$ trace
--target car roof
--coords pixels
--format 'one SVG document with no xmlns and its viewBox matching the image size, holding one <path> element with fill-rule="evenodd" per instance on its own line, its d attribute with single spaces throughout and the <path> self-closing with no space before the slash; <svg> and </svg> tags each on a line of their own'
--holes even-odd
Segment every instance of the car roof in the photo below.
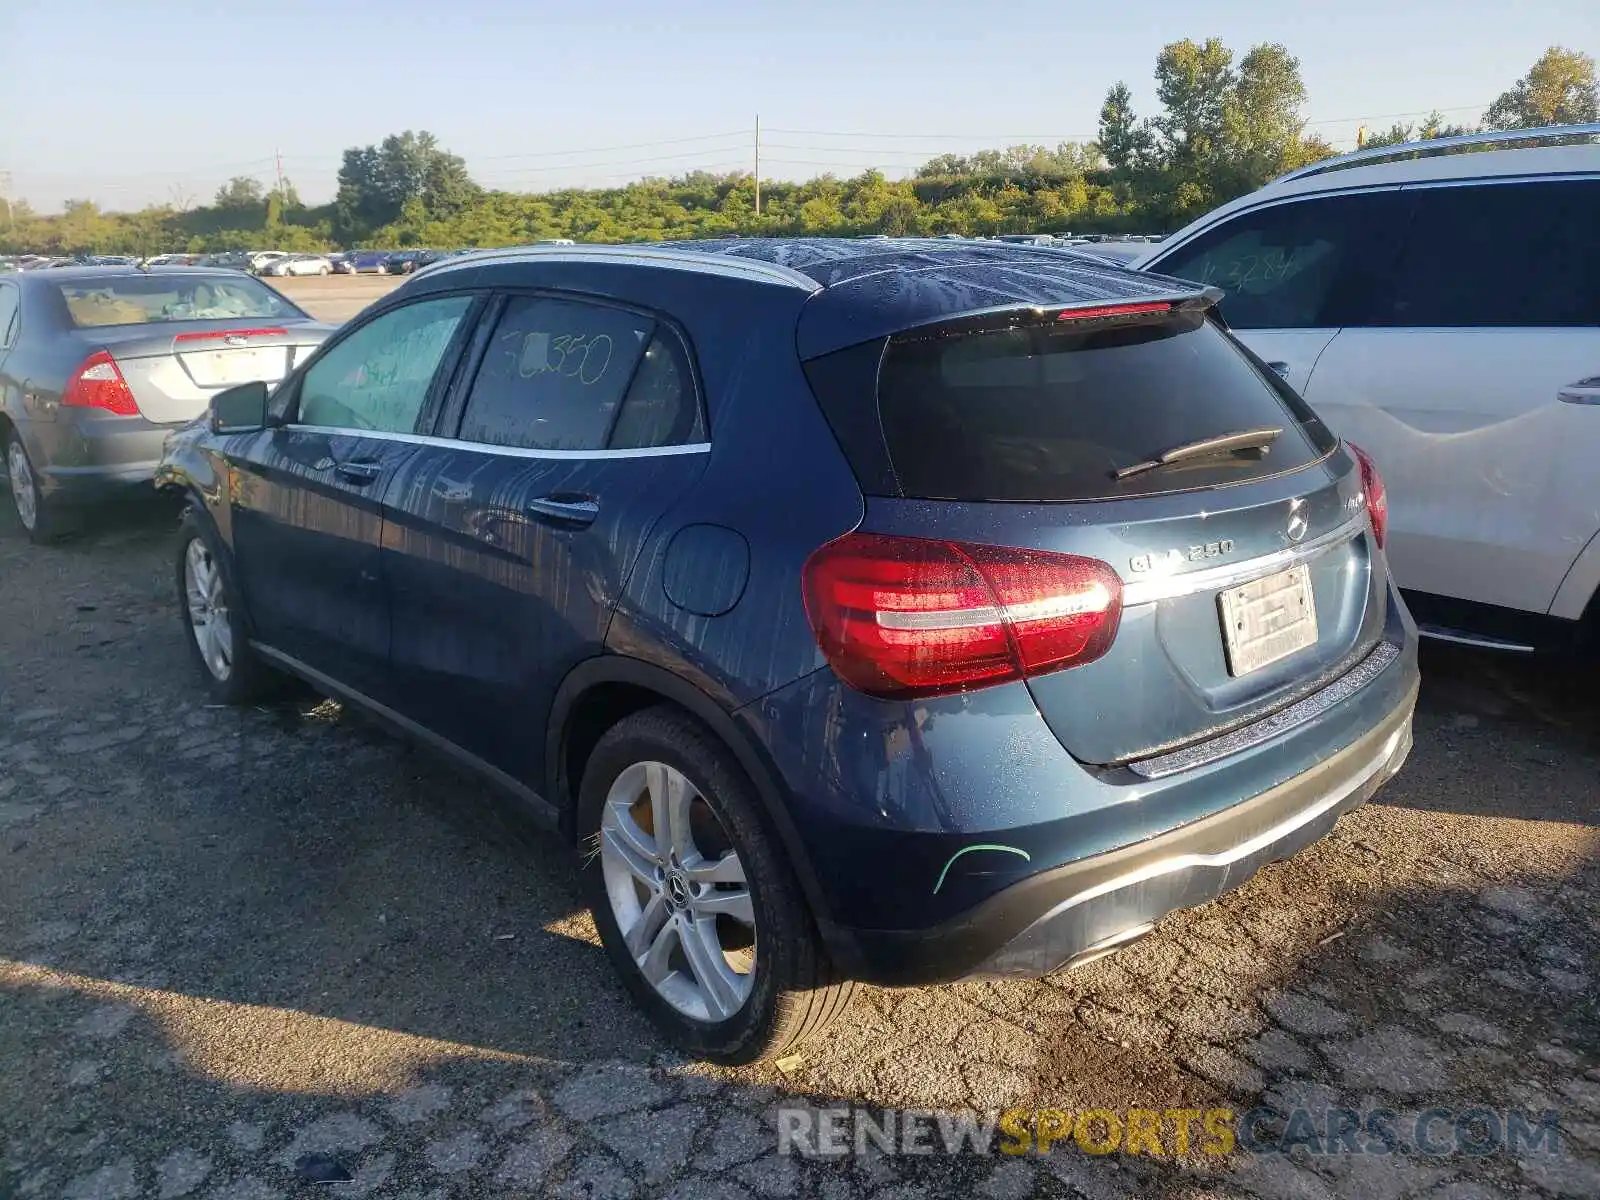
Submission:
<svg viewBox="0 0 1600 1200">
<path fill-rule="evenodd" d="M 1197 285 L 1131 271 L 1116 263 L 1063 249 L 1002 242 L 956 242 L 944 239 L 877 239 L 777 238 L 712 240 L 631 245 L 515 248 L 465 255 L 429 266 L 421 277 L 435 279 L 488 264 L 584 263 L 694 271 L 754 283 L 802 290 L 809 294 L 796 336 L 800 356 L 805 359 L 917 327 L 992 311 L 1198 295 Z"/>
<path fill-rule="evenodd" d="M 23 272 L 29 279 L 38 282 L 69 282 L 74 280 L 107 279 L 126 277 L 152 277 L 155 272 L 138 266 L 113 264 L 54 268 L 43 272 Z M 183 274 L 237 278 L 240 273 L 226 268 L 213 268 L 194 266 L 180 267 Z M 161 277 L 172 277 L 176 271 L 161 271 Z"/>
</svg>

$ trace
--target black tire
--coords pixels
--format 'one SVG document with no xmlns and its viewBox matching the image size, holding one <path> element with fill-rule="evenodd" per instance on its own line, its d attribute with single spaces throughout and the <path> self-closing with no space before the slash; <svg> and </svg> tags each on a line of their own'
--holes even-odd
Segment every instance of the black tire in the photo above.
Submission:
<svg viewBox="0 0 1600 1200">
<path fill-rule="evenodd" d="M 175 562 L 175 579 L 180 619 L 189 651 L 213 702 L 238 707 L 274 697 L 283 691 L 288 680 L 272 668 L 252 649 L 230 557 L 205 521 L 187 506 L 180 520 Z M 198 543 L 218 570 L 231 636 L 231 660 L 226 674 L 219 674 L 208 661 L 197 638 L 189 601 L 187 565 L 191 545 Z"/>
<path fill-rule="evenodd" d="M 660 706 L 629 715 L 601 737 L 585 766 L 579 792 L 576 827 L 585 851 L 583 881 L 605 949 L 633 998 L 674 1044 L 703 1059 L 733 1065 L 776 1057 L 816 1035 L 847 1008 L 855 984 L 837 976 L 799 885 L 763 815 L 755 789 L 726 747 L 703 726 L 677 707 Z M 697 1020 L 682 1013 L 658 993 L 629 954 L 607 891 L 598 850 L 600 824 L 609 792 L 623 770 L 650 761 L 665 763 L 688 778 L 715 814 L 744 867 L 756 921 L 755 934 L 759 947 L 750 995 L 733 1015 L 722 1021 Z"/>
<path fill-rule="evenodd" d="M 59 540 L 74 529 L 69 513 L 54 501 L 47 498 L 40 492 L 37 481 L 38 473 L 19 434 L 14 430 L 9 430 L 0 447 L 4 460 L 0 464 L 6 483 L 5 496 L 13 499 L 15 484 L 11 477 L 12 455 L 19 452 L 26 467 L 27 477 L 23 485 L 32 496 L 33 519 L 31 523 L 24 517 L 21 504 L 16 506 L 18 522 L 29 539 L 36 545 L 47 545 Z"/>
</svg>

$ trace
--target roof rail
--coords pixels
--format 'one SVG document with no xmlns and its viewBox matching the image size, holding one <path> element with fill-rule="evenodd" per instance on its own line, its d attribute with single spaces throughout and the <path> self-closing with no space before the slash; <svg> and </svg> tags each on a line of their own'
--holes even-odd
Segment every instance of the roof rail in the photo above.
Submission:
<svg viewBox="0 0 1600 1200">
<path fill-rule="evenodd" d="M 810 292 L 821 290 L 821 285 L 809 276 L 786 266 L 753 258 L 644 243 L 615 244 L 539 245 L 482 249 L 469 254 L 437 261 L 415 272 L 413 277 L 424 274 L 433 275 L 499 260 L 554 261 L 597 261 L 637 265 L 667 265 L 788 286 Z"/>
<path fill-rule="evenodd" d="M 1574 137 L 1600 137 L 1600 122 L 1526 129 L 1491 131 L 1409 142 L 1370 148 L 1319 161 L 1279 176 L 1273 183 L 1282 183 L 1348 167 L 1373 163 L 1386 159 L 1418 158 L 1426 157 L 1464 147 Z"/>
</svg>

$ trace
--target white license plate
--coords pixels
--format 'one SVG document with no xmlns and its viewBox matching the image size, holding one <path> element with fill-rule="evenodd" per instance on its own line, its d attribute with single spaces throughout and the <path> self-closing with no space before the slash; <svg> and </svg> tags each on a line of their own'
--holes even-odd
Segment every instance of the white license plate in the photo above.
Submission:
<svg viewBox="0 0 1600 1200">
<path fill-rule="evenodd" d="M 192 374 L 204 385 L 226 386 L 258 380 L 273 382 L 283 377 L 287 351 L 282 347 L 224 350 L 190 357 Z"/>
<path fill-rule="evenodd" d="M 1315 643 L 1319 637 L 1308 565 L 1303 564 L 1222 592 L 1219 597 L 1220 617 L 1231 676 L 1244 676 Z"/>
</svg>

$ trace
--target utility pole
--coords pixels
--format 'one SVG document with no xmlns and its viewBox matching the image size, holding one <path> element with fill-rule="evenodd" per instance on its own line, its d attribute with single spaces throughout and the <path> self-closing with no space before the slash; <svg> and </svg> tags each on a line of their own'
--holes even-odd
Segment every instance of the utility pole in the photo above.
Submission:
<svg viewBox="0 0 1600 1200">
<path fill-rule="evenodd" d="M 7 214 L 8 227 L 14 231 L 15 227 L 14 216 L 10 194 L 12 179 L 10 171 L 0 171 L 0 200 L 4 201 Z"/>
<path fill-rule="evenodd" d="M 754 152 L 754 173 L 755 193 L 754 210 L 755 216 L 759 217 L 761 210 L 761 196 L 760 192 L 761 180 L 760 153 L 760 120 L 758 112 L 755 119 Z"/>
<path fill-rule="evenodd" d="M 281 148 L 275 147 L 276 177 L 276 186 L 279 197 L 280 203 L 282 203 L 284 190 L 284 181 Z"/>
</svg>

